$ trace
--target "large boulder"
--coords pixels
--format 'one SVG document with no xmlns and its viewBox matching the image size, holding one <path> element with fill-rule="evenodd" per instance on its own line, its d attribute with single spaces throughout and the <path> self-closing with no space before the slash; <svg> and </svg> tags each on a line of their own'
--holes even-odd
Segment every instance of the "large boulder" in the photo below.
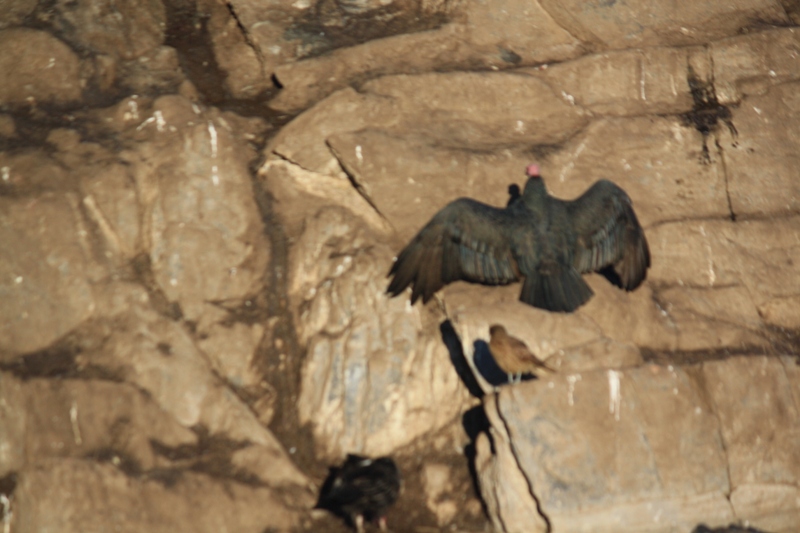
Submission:
<svg viewBox="0 0 800 533">
<path fill-rule="evenodd" d="M 478 439 L 478 474 L 482 492 L 491 504 L 491 515 L 504 531 L 531 531 L 530 517 L 543 516 L 551 528 L 560 531 L 596 531 L 687 531 L 700 522 L 719 526 L 739 519 L 771 531 L 790 531 L 798 521 L 798 509 L 790 503 L 798 494 L 796 407 L 793 403 L 795 366 L 791 358 L 742 357 L 684 368 L 648 366 L 624 370 L 600 370 L 556 376 L 502 388 L 500 392 L 486 398 L 485 408 L 491 424 L 490 433 Z M 510 495 L 504 485 L 528 488 Z M 755 386 L 753 380 L 766 384 L 765 388 Z"/>
</svg>

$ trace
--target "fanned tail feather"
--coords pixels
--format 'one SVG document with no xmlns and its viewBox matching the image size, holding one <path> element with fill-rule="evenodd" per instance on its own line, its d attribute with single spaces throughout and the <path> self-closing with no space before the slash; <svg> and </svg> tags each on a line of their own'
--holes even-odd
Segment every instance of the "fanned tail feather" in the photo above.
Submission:
<svg viewBox="0 0 800 533">
<path fill-rule="evenodd" d="M 523 285 L 520 300 L 536 307 L 557 312 L 572 312 L 590 299 L 594 293 L 575 268 L 569 266 L 551 265 L 546 274 L 540 271 L 527 276 Z"/>
<path fill-rule="evenodd" d="M 622 287 L 627 291 L 631 291 L 637 288 L 646 278 L 647 270 L 650 266 L 651 262 L 649 247 L 647 242 L 640 230 L 635 232 L 628 230 L 626 237 L 626 251 L 621 261 L 614 267 L 619 275 Z"/>
</svg>

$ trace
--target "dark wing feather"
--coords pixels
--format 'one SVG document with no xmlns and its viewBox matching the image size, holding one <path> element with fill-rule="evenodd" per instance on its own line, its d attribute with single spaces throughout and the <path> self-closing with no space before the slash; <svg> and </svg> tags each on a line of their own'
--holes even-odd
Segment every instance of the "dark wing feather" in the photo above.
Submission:
<svg viewBox="0 0 800 533">
<path fill-rule="evenodd" d="M 372 516 L 381 514 L 397 500 L 400 488 L 400 474 L 394 461 L 390 458 L 386 457 L 373 460 L 355 455 L 348 455 L 347 461 L 336 473 L 333 482 L 325 494 L 321 497 L 317 507 L 329 509 L 339 509 L 347 514 Z"/>
<path fill-rule="evenodd" d="M 634 212 L 630 198 L 620 187 L 607 180 L 600 180 L 587 190 L 582 196 L 571 202 L 566 202 L 577 238 L 574 267 L 581 273 L 600 270 L 612 266 L 619 277 L 619 285 L 629 291 L 638 287 L 645 278 L 650 264 L 650 254 L 648 244 L 643 231 Z"/>
<path fill-rule="evenodd" d="M 510 283 L 519 279 L 519 270 L 512 253 L 509 236 L 515 224 L 515 218 L 506 210 L 496 208 L 464 197 L 449 204 L 437 213 L 400 253 L 388 276 L 394 276 L 387 290 L 394 297 L 412 285 L 412 304 L 421 296 L 425 303 L 445 285 L 454 281 L 462 280 L 494 285 Z"/>
</svg>

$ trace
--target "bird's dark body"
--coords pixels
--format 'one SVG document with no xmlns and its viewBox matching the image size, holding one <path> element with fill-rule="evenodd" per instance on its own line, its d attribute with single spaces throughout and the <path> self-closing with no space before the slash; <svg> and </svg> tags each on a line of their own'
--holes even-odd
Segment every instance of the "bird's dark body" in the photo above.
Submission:
<svg viewBox="0 0 800 533">
<path fill-rule="evenodd" d="M 387 291 L 395 297 L 411 284 L 413 304 L 420 296 L 425 303 L 444 285 L 459 280 L 495 285 L 524 280 L 520 299 L 528 304 L 553 311 L 570 312 L 586 302 L 594 294 L 580 274 L 612 267 L 615 271 L 621 288 L 632 291 L 644 280 L 650 261 L 648 244 L 626 193 L 610 181 L 599 180 L 575 201 L 564 201 L 548 195 L 542 178 L 537 175 L 530 177 L 521 196 L 512 199 L 505 208 L 496 208 L 468 198 L 455 200 L 439 211 L 400 253 L 390 272 L 391 281 Z"/>
<path fill-rule="evenodd" d="M 341 467 L 332 470 L 331 474 L 323 489 L 316 507 L 330 510 L 348 517 L 359 530 L 364 519 L 368 521 L 382 518 L 389 507 L 394 504 L 398 497 L 401 483 L 400 473 L 394 461 L 389 457 L 371 459 L 350 453 Z"/>
</svg>

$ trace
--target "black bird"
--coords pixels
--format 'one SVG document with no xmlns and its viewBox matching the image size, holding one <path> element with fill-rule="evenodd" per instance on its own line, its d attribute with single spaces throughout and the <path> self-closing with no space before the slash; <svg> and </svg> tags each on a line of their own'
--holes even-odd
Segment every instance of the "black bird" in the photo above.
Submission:
<svg viewBox="0 0 800 533">
<path fill-rule="evenodd" d="M 400 472 L 392 458 L 384 457 L 373 459 L 349 453 L 342 467 L 332 469 L 329 477 L 322 489 L 316 508 L 329 510 L 345 517 L 356 527 L 359 533 L 363 532 L 364 520 L 378 520 L 381 531 L 386 529 L 385 511 L 398 499 L 401 482 Z"/>
<path fill-rule="evenodd" d="M 589 272 L 601 272 L 613 283 L 629 292 L 636 289 L 645 278 L 650 264 L 650 253 L 646 238 L 634 212 L 630 198 L 620 187 L 607 180 L 598 181 L 576 200 L 567 201 L 549 196 L 536 164 L 526 168 L 529 177 L 521 196 L 510 200 L 506 208 L 496 208 L 468 198 L 457 199 L 440 210 L 400 253 L 390 271 L 391 281 L 386 292 L 395 297 L 412 285 L 411 304 L 421 297 L 426 302 L 445 285 L 458 280 L 494 285 L 501 285 L 523 280 L 520 300 L 532 306 L 559 312 L 571 312 L 589 300 L 594 293 L 580 275 Z"/>
</svg>

